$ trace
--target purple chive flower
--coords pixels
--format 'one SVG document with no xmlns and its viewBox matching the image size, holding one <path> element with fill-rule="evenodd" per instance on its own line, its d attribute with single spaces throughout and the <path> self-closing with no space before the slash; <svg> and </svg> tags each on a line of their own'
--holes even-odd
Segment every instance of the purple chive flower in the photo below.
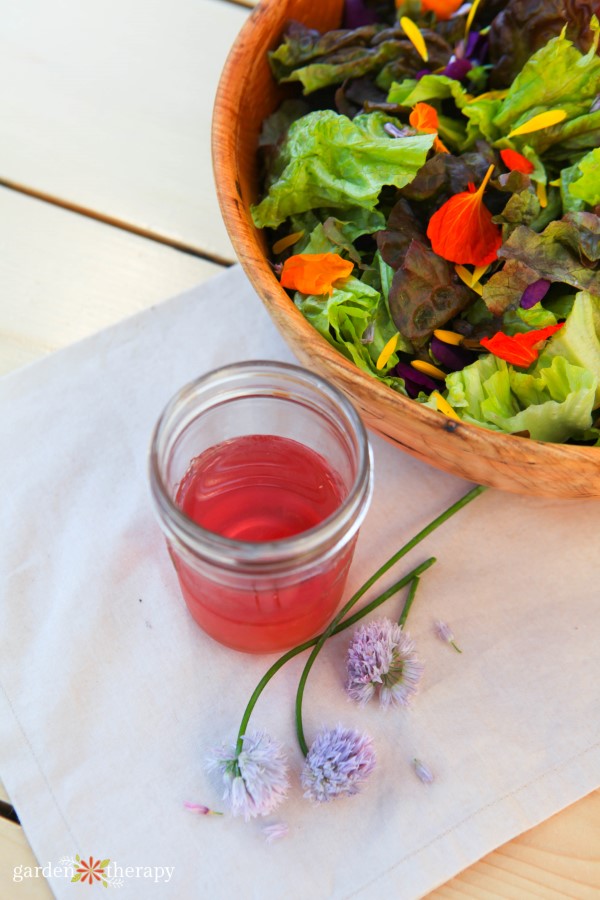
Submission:
<svg viewBox="0 0 600 900">
<path fill-rule="evenodd" d="M 217 749 L 209 760 L 208 769 L 219 771 L 222 775 L 225 787 L 224 798 L 230 805 L 233 816 L 243 815 L 246 821 L 257 816 L 269 815 L 287 796 L 289 785 L 287 770 L 287 762 L 281 745 L 263 732 L 254 732 L 244 736 L 242 750 L 237 756 L 234 747 Z"/>
<path fill-rule="evenodd" d="M 551 285 L 550 281 L 542 278 L 537 280 L 528 286 L 523 293 L 520 302 L 521 309 L 530 309 L 543 299 L 547 293 Z"/>
<path fill-rule="evenodd" d="M 390 374 L 395 374 L 404 380 L 407 393 L 410 398 L 416 399 L 421 391 L 429 393 L 438 389 L 438 384 L 430 377 L 407 364 L 399 362 Z"/>
<path fill-rule="evenodd" d="M 269 824 L 262 826 L 262 831 L 268 844 L 272 843 L 287 836 L 289 832 L 288 824 L 284 822 L 277 822 L 275 823 Z"/>
<path fill-rule="evenodd" d="M 192 812 L 201 815 L 215 815 L 222 816 L 224 813 L 215 811 L 204 805 L 192 803 L 187 801 L 185 801 L 183 805 L 187 809 Z"/>
<path fill-rule="evenodd" d="M 371 321 L 363 333 L 361 340 L 361 344 L 366 345 L 372 343 L 374 339 L 375 329 L 375 323 Z"/>
<path fill-rule="evenodd" d="M 383 127 L 387 134 L 394 138 L 401 138 L 415 133 L 415 129 L 407 127 L 401 129 L 397 127 L 397 126 L 390 122 L 386 122 Z"/>
<path fill-rule="evenodd" d="M 301 776 L 301 781 L 305 798 L 315 801 L 327 802 L 341 796 L 349 796 L 358 793 L 362 784 L 375 768 L 375 753 L 372 741 L 369 736 L 338 725 L 334 730 L 322 729 L 309 749 Z"/>
<path fill-rule="evenodd" d="M 381 618 L 357 629 L 349 646 L 347 658 L 347 675 L 346 690 L 351 698 L 364 705 L 372 698 L 378 689 L 380 704 L 386 709 L 392 703 L 406 708 L 417 690 L 424 666 L 417 658 L 415 650 L 415 643 L 399 625 L 387 618 Z"/>
<path fill-rule="evenodd" d="M 412 760 L 414 770 L 418 778 L 425 784 L 431 784 L 434 780 L 434 776 L 430 769 L 421 761 L 416 758 Z"/>
<path fill-rule="evenodd" d="M 451 629 L 447 624 L 440 620 L 436 620 L 434 627 L 437 636 L 443 641 L 450 644 L 458 653 L 462 653 L 462 652 L 455 642 L 454 635 Z"/>
</svg>

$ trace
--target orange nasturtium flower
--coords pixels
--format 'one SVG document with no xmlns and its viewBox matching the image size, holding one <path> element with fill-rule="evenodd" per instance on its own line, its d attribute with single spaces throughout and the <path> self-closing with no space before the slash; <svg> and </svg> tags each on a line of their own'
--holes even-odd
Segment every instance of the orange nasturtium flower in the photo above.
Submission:
<svg viewBox="0 0 600 900">
<path fill-rule="evenodd" d="M 421 0 L 421 9 L 426 12 L 429 11 L 433 12 L 439 20 L 447 20 L 459 9 L 463 2 L 463 0 Z"/>
<path fill-rule="evenodd" d="M 312 295 L 332 294 L 334 282 L 347 277 L 351 274 L 354 264 L 335 253 L 324 253 L 322 254 L 297 254 L 289 257 L 284 263 L 280 278 L 281 286 Z"/>
<path fill-rule="evenodd" d="M 482 346 L 496 356 L 514 365 L 522 367 L 529 367 L 538 357 L 540 348 L 544 341 L 561 328 L 564 323 L 538 329 L 525 333 L 520 333 L 510 336 L 502 332 L 498 332 L 490 338 L 482 338 L 480 342 Z"/>
<path fill-rule="evenodd" d="M 439 126 L 437 110 L 432 106 L 424 102 L 418 102 L 412 110 L 409 116 L 409 122 L 411 126 L 419 131 L 426 133 L 433 133 L 437 135 L 434 141 L 433 148 L 438 152 L 449 152 L 441 140 L 437 137 Z"/>
<path fill-rule="evenodd" d="M 527 175 L 532 173 L 535 167 L 523 154 L 511 149 L 500 150 L 500 155 L 507 168 L 512 171 L 517 171 Z"/>
<path fill-rule="evenodd" d="M 497 258 L 497 252 L 502 243 L 501 229 L 492 222 L 492 214 L 483 203 L 483 193 L 494 168 L 491 164 L 478 190 L 473 184 L 468 184 L 469 190 L 455 195 L 443 204 L 430 219 L 427 231 L 434 252 L 446 260 L 463 265 L 487 266 Z"/>
</svg>

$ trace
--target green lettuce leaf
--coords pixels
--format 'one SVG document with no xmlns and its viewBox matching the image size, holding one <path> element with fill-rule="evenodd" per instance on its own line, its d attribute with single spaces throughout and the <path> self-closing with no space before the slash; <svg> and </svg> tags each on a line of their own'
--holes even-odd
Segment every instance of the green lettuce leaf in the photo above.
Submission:
<svg viewBox="0 0 600 900">
<path fill-rule="evenodd" d="M 331 296 L 319 297 L 297 293 L 294 298 L 294 302 L 303 315 L 327 341 L 345 356 L 353 361 L 361 370 L 377 377 L 396 389 L 403 390 L 401 379 L 386 376 L 376 368 L 376 362 L 384 346 L 397 330 L 391 319 L 383 294 L 355 277 L 349 277 L 339 287 L 335 287 Z M 393 354 L 386 368 L 390 368 L 398 362 L 397 354 Z M 367 342 L 362 344 L 363 337 Z"/>
<path fill-rule="evenodd" d="M 484 427 L 509 433 L 527 432 L 532 439 L 559 443 L 571 438 L 582 438 L 591 426 L 593 406 L 598 380 L 592 373 L 559 357 L 554 358 L 549 365 L 538 365 L 528 372 L 519 372 L 502 360 L 490 354 L 462 370 L 447 376 L 448 401 L 464 420 Z"/>
<path fill-rule="evenodd" d="M 551 110 L 560 109 L 565 111 L 569 120 L 587 114 L 593 101 L 600 90 L 600 58 L 596 56 L 596 45 L 592 46 L 587 54 L 583 54 L 562 34 L 553 38 L 531 56 L 513 82 L 493 121 L 494 125 L 505 135 L 535 115 Z M 525 141 L 536 149 L 536 132 L 525 136 Z M 553 134 L 553 128 L 543 129 L 547 134 Z"/>
<path fill-rule="evenodd" d="M 577 165 L 581 176 L 568 185 L 569 193 L 573 196 L 592 206 L 600 204 L 600 149 L 596 148 L 582 158 Z"/>
<path fill-rule="evenodd" d="M 293 248 L 293 253 L 338 253 L 349 258 L 359 266 L 362 262 L 362 255 L 354 246 L 354 242 L 363 235 L 378 232 L 385 227 L 385 216 L 377 210 L 369 210 L 358 208 L 345 210 L 342 217 L 331 215 L 327 215 L 322 222 L 317 220 L 311 228 L 297 228 L 293 230 L 305 230 L 305 236 L 296 243 Z M 294 224 L 301 217 L 293 217 Z M 310 214 L 304 214 L 305 218 Z"/>
<path fill-rule="evenodd" d="M 493 20 L 489 30 L 489 54 L 492 65 L 490 78 L 492 87 L 504 87 L 510 85 L 532 54 L 545 44 L 551 36 L 560 34 L 565 25 L 565 0 L 545 0 L 541 3 L 528 0 L 510 0 Z"/>
<path fill-rule="evenodd" d="M 468 97 L 467 92 L 463 86 L 455 79 L 442 75 L 426 74 L 420 80 L 406 79 L 399 83 L 393 83 L 388 93 L 387 102 L 411 108 L 418 102 L 429 102 L 434 99 L 441 100 L 452 98 L 459 109 L 467 103 Z"/>
<path fill-rule="evenodd" d="M 389 118 L 378 112 L 357 116 L 353 121 L 330 110 L 311 112 L 292 124 L 280 149 L 267 195 L 251 212 L 257 227 L 276 227 L 292 215 L 320 207 L 343 208 L 356 206 L 371 209 L 375 207 L 382 187 L 386 185 L 403 186 L 412 180 L 423 163 L 434 139 L 432 134 L 392 138 L 382 128 Z"/>
<path fill-rule="evenodd" d="M 560 174 L 560 192 L 563 211 L 566 212 L 579 211 L 585 209 L 585 202 L 572 194 L 570 188 L 572 182 L 577 180 L 581 175 L 578 165 L 574 165 L 562 168 Z"/>
<path fill-rule="evenodd" d="M 572 309 L 563 326 L 548 343 L 540 357 L 540 363 L 556 357 L 561 357 L 573 364 L 584 368 L 592 374 L 600 385 L 600 298 L 583 291 L 576 294 Z M 594 408 L 600 405 L 600 386 L 596 390 Z"/>
</svg>

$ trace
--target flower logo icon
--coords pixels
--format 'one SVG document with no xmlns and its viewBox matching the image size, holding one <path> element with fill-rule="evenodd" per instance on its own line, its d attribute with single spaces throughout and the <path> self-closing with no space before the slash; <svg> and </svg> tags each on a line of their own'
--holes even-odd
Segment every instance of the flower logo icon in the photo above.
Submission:
<svg viewBox="0 0 600 900">
<path fill-rule="evenodd" d="M 89 861 L 82 860 L 78 854 L 75 858 L 78 865 L 72 878 L 71 882 L 81 881 L 83 883 L 87 882 L 91 885 L 96 881 L 100 882 L 107 888 L 108 884 L 106 877 L 106 869 L 110 862 L 110 859 L 96 860 L 90 855 Z"/>
</svg>

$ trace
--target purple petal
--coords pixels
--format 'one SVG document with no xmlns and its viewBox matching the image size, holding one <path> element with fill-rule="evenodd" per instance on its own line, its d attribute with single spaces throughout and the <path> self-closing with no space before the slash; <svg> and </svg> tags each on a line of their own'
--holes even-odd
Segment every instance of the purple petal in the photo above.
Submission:
<svg viewBox="0 0 600 900">
<path fill-rule="evenodd" d="M 404 380 L 407 393 L 411 399 L 416 399 L 419 393 L 423 388 L 429 393 L 438 388 L 438 384 L 433 379 L 409 365 L 399 362 L 395 368 L 395 374 Z"/>
<path fill-rule="evenodd" d="M 546 279 L 539 279 L 527 287 L 523 293 L 520 302 L 520 306 L 524 309 L 530 309 L 544 298 L 548 291 L 552 283 Z"/>
<path fill-rule="evenodd" d="M 376 13 L 372 9 L 368 8 L 362 0 L 346 0 L 344 7 L 344 14 L 342 27 L 346 29 L 355 29 L 366 25 L 375 24 L 378 20 Z"/>
<path fill-rule="evenodd" d="M 474 362 L 477 358 L 477 354 L 459 346 L 447 344 L 439 339 L 434 335 L 431 341 L 431 349 L 434 356 L 441 364 L 452 371 L 460 371 L 468 365 Z"/>
<path fill-rule="evenodd" d="M 475 31 L 471 31 L 468 36 L 464 56 L 478 63 L 482 62 L 488 50 L 488 37 Z"/>
<path fill-rule="evenodd" d="M 445 68 L 442 74 L 455 80 L 461 81 L 472 68 L 472 64 L 469 59 L 452 57 L 450 61 Z"/>
<path fill-rule="evenodd" d="M 426 75 L 428 75 L 432 74 L 431 70 L 427 69 L 423 69 L 418 71 L 415 75 L 415 80 L 419 81 L 420 79 Z"/>
</svg>

